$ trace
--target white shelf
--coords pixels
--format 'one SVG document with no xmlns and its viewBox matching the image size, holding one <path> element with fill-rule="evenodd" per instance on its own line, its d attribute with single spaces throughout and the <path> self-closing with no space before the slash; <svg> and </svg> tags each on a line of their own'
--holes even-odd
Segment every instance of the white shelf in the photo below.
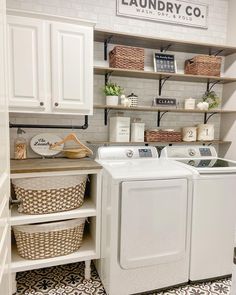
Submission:
<svg viewBox="0 0 236 295">
<path fill-rule="evenodd" d="M 36 215 L 31 215 L 17 212 L 17 207 L 13 207 L 11 210 L 11 216 L 10 221 L 12 226 L 17 225 L 36 223 L 53 221 L 70 219 L 74 218 L 89 217 L 96 216 L 96 205 L 91 201 L 93 200 L 89 199 L 85 198 L 84 203 L 80 208 L 69 211 L 55 213 Z"/>
<path fill-rule="evenodd" d="M 61 256 L 52 258 L 35 260 L 28 260 L 23 258 L 19 255 L 15 244 L 12 245 L 12 256 L 11 269 L 12 273 L 24 271 L 41 268 L 54 266 L 57 265 L 66 264 L 95 259 L 99 258 L 99 254 L 96 253 L 95 243 L 94 242 L 89 234 L 86 234 L 83 239 L 83 243 L 79 250 L 79 251 L 76 252 L 65 256 Z"/>
</svg>

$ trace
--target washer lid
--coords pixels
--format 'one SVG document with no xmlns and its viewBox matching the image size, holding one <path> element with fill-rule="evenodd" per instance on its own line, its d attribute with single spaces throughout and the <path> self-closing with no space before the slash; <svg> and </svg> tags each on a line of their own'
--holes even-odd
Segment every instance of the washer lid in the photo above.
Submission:
<svg viewBox="0 0 236 295">
<path fill-rule="evenodd" d="M 154 159 L 145 159 L 123 160 L 97 160 L 112 177 L 114 179 L 124 180 L 133 179 L 157 179 L 182 178 L 187 178 L 185 177 L 191 178 L 193 174 L 198 174 L 197 170 L 192 171 L 186 166 L 171 160 L 163 159 Z"/>
</svg>

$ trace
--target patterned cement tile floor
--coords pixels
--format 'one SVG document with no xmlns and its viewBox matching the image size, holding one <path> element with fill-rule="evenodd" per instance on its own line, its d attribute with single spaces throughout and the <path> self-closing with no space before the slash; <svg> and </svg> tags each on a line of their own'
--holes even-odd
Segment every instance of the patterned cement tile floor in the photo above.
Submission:
<svg viewBox="0 0 236 295">
<path fill-rule="evenodd" d="M 99 277 L 93 265 L 92 268 L 92 278 L 89 282 L 83 279 L 84 269 L 84 263 L 74 263 L 76 264 L 65 265 L 18 273 L 17 276 L 17 295 L 69 295 L 104 295 L 106 294 Z M 173 294 L 180 295 L 230 295 L 231 279 L 224 279 L 218 281 L 201 284 L 189 285 L 174 289 L 167 290 L 162 292 L 153 292 L 147 294 L 151 295 L 169 295 Z"/>
</svg>

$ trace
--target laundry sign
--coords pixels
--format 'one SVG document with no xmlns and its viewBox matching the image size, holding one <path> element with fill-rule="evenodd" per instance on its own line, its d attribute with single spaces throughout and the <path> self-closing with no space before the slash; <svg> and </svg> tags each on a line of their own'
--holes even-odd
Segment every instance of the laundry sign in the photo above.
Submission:
<svg viewBox="0 0 236 295">
<path fill-rule="evenodd" d="M 163 22 L 174 23 L 183 25 L 203 28 L 207 28 L 208 22 L 208 5 L 206 4 L 195 3 L 191 1 L 173 0 L 117 0 L 117 15 L 137 18 Z"/>
</svg>

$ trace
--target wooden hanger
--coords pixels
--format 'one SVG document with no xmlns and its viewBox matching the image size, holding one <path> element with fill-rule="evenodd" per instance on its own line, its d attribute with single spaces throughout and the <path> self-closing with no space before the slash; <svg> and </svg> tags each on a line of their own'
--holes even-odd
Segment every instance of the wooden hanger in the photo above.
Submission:
<svg viewBox="0 0 236 295">
<path fill-rule="evenodd" d="M 93 155 L 93 151 L 83 144 L 77 137 L 75 133 L 72 133 L 68 135 L 61 141 L 51 145 L 50 148 L 53 149 L 69 141 L 74 141 L 76 143 L 88 152 L 88 155 Z"/>
</svg>

